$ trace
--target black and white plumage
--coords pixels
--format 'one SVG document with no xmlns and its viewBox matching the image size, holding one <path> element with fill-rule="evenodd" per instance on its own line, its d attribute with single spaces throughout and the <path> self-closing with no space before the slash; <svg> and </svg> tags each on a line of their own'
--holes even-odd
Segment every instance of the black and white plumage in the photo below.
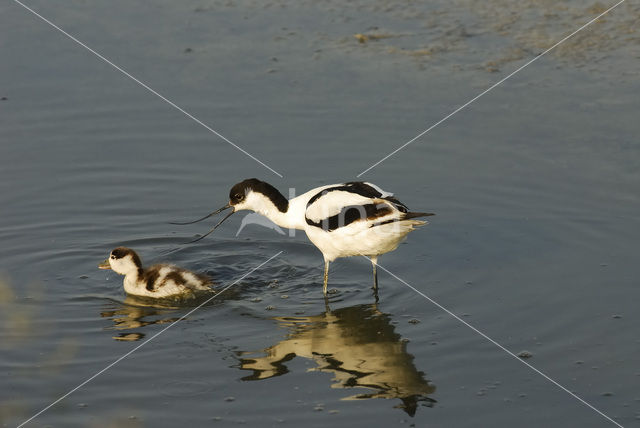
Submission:
<svg viewBox="0 0 640 428">
<path fill-rule="evenodd" d="M 415 218 L 433 215 L 432 213 L 410 212 L 407 206 L 374 184 L 365 182 L 351 182 L 318 187 L 288 201 L 277 189 L 267 183 L 254 178 L 242 181 L 233 186 L 230 192 L 228 204 L 195 222 L 202 220 L 229 208 L 233 210 L 199 240 L 208 235 L 233 213 L 242 210 L 251 210 L 265 216 L 281 227 L 304 230 L 311 241 L 323 254 L 325 263 L 324 282 L 323 290 L 326 295 L 327 288 L 329 263 L 337 258 L 361 255 L 369 257 L 372 261 L 374 274 L 374 289 L 377 289 L 376 263 L 379 255 L 395 250 L 408 233 L 427 222 Z"/>
<path fill-rule="evenodd" d="M 211 290 L 212 281 L 209 277 L 191 272 L 173 265 L 163 264 L 157 264 L 144 269 L 137 253 L 131 249 L 124 247 L 119 247 L 111 251 L 109 258 L 97 266 L 101 269 L 110 269 L 119 274 L 125 276 L 123 283 L 126 294 L 143 297 L 164 298 L 190 295 L 195 292 Z"/>
</svg>

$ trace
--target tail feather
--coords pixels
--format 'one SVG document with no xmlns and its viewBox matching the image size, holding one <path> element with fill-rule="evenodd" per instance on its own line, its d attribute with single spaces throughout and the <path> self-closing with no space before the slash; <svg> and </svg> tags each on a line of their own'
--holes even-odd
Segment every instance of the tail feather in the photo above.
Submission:
<svg viewBox="0 0 640 428">
<path fill-rule="evenodd" d="M 405 213 L 404 217 L 402 219 L 404 220 L 419 217 L 431 216 L 435 215 L 434 213 L 416 212 L 407 212 L 409 213 Z"/>
<path fill-rule="evenodd" d="M 428 223 L 427 221 L 417 220 L 410 220 L 418 217 L 432 216 L 436 214 L 433 213 L 409 212 L 404 214 L 401 218 L 398 218 L 386 220 L 372 224 L 370 227 L 375 227 L 397 222 L 413 226 L 420 226 Z"/>
</svg>

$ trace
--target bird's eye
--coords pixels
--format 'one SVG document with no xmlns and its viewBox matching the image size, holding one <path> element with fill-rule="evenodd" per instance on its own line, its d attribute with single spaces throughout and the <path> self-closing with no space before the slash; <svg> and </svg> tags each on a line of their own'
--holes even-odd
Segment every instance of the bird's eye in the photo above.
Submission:
<svg viewBox="0 0 640 428">
<path fill-rule="evenodd" d="M 116 259 L 115 255 L 111 255 L 111 257 L 110 258 L 114 260 Z"/>
<path fill-rule="evenodd" d="M 234 199 L 239 200 L 240 200 L 244 199 L 244 195 L 241 194 L 241 193 L 237 193 L 234 195 Z"/>
</svg>

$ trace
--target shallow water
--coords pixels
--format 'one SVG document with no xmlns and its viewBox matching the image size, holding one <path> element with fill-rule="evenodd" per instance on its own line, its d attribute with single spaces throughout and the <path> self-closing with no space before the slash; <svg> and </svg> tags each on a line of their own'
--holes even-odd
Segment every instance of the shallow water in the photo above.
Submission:
<svg viewBox="0 0 640 428">
<path fill-rule="evenodd" d="M 253 175 L 296 195 L 318 185 L 355 179 L 356 175 L 605 9 L 605 3 L 527 1 L 453 2 L 280 2 L 227 1 L 156 2 L 147 4 L 113 1 L 58 3 L 31 1 L 30 6 L 282 174 L 281 179 L 15 4 L 0 4 L 0 115 L 0 332 L 0 418 L 3 426 L 16 426 L 135 347 L 170 328 L 33 420 L 28 426 L 266 426 L 532 426 L 607 426 L 615 425 L 383 270 L 379 304 L 371 296 L 370 262 L 354 258 L 332 264 L 329 302 L 321 298 L 322 257 L 300 232 L 292 236 L 249 224 L 238 233 L 243 217 L 237 214 L 205 241 L 183 246 L 212 223 L 178 227 L 167 223 L 196 218 L 224 204 L 231 184 Z M 437 213 L 396 251 L 380 258 L 382 266 L 512 352 L 530 351 L 529 363 L 624 426 L 640 425 L 637 244 L 640 240 L 640 183 L 637 102 L 640 51 L 637 4 L 626 3 L 360 178 L 392 191 L 413 209 Z M 124 297 L 120 276 L 95 268 L 119 244 L 135 248 L 147 263 L 166 261 L 210 274 L 220 287 L 238 283 L 193 313 L 194 305 L 155 307 Z M 242 279 L 245 274 L 281 250 L 282 254 Z"/>
</svg>

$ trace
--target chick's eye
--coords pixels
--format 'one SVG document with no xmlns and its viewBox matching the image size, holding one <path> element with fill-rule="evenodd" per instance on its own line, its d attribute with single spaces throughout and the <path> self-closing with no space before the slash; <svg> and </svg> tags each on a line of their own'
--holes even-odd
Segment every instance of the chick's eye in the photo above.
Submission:
<svg viewBox="0 0 640 428">
<path fill-rule="evenodd" d="M 114 260 L 115 260 L 116 256 L 115 258 L 115 255 L 111 255 L 111 257 L 110 258 Z"/>
<path fill-rule="evenodd" d="M 238 200 L 242 200 L 244 197 L 241 193 L 237 193 L 234 195 L 234 199 Z"/>
</svg>

